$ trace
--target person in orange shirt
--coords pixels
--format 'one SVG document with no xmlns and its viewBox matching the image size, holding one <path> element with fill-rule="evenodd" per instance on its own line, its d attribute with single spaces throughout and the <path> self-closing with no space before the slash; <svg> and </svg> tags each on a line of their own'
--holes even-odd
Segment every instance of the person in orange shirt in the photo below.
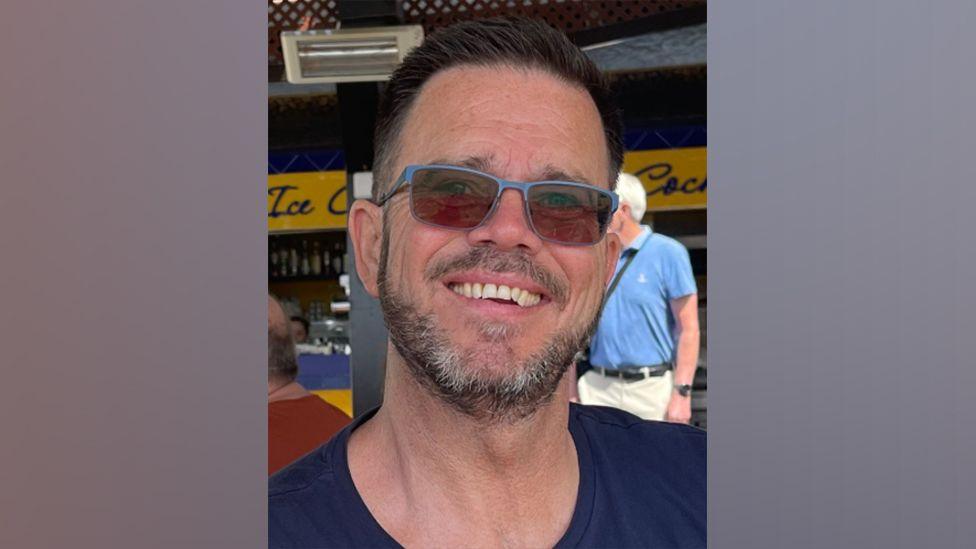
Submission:
<svg viewBox="0 0 976 549">
<path fill-rule="evenodd" d="M 268 470 L 269 476 L 323 444 L 350 422 L 350 418 L 343 412 L 310 392 L 297 382 L 298 367 L 293 338 L 290 331 L 289 320 L 278 301 L 269 295 L 268 302 Z"/>
</svg>

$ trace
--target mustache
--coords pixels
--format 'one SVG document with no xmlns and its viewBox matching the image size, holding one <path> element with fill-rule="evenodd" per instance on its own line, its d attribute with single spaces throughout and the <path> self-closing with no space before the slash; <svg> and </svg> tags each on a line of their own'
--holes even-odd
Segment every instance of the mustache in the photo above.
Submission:
<svg viewBox="0 0 976 549">
<path fill-rule="evenodd" d="M 436 280 L 454 272 L 478 268 L 489 272 L 502 273 L 512 273 L 524 276 L 546 289 L 551 299 L 560 305 L 565 305 L 568 299 L 568 288 L 566 284 L 550 271 L 538 265 L 523 253 L 502 252 L 492 247 L 484 246 L 473 248 L 464 253 L 451 257 L 442 259 L 429 265 L 425 270 L 425 277 L 430 280 Z"/>
</svg>

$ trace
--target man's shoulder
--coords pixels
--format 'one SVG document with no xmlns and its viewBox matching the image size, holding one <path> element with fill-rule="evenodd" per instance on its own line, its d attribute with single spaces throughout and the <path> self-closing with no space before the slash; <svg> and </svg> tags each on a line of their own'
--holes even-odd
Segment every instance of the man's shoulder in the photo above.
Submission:
<svg viewBox="0 0 976 549">
<path fill-rule="evenodd" d="M 703 430 L 682 424 L 643 420 L 627 412 L 607 407 L 574 405 L 575 425 L 584 435 L 581 457 L 590 470 L 588 485 L 593 491 L 593 513 L 590 519 L 587 535 L 581 545 L 603 544 L 621 546 L 705 547 L 706 534 L 707 492 L 706 435 Z"/>
<path fill-rule="evenodd" d="M 651 244 L 658 252 L 679 253 L 687 253 L 687 248 L 679 241 L 669 236 L 656 232 L 652 232 L 645 244 Z"/>
<path fill-rule="evenodd" d="M 645 420 L 626 411 L 610 407 L 590 405 L 573 405 L 573 411 L 577 420 L 590 431 L 609 437 L 618 437 L 627 439 L 638 438 L 652 439 L 657 441 L 670 439 L 679 440 L 685 439 L 703 442 L 706 438 L 706 432 L 702 429 L 684 424 Z"/>
<path fill-rule="evenodd" d="M 269 479 L 268 521 L 269 547 L 321 547 L 390 546 L 388 538 L 376 524 L 356 493 L 344 458 L 347 436 L 345 430 L 328 443 L 281 470 Z"/>
<path fill-rule="evenodd" d="M 310 393 L 294 398 L 271 401 L 268 405 L 269 409 L 279 413 L 306 413 L 310 412 L 317 413 L 340 414 L 347 417 L 344 412 L 318 395 Z"/>
<path fill-rule="evenodd" d="M 607 407 L 576 405 L 574 409 L 575 419 L 590 441 L 595 465 L 605 465 L 628 464 L 628 467 L 667 469 L 679 463 L 681 468 L 701 469 L 704 474 L 707 446 L 707 439 L 705 430 L 683 424 L 645 420 L 625 411 Z"/>
<path fill-rule="evenodd" d="M 310 492 L 319 484 L 330 481 L 334 475 L 334 469 L 329 456 L 332 450 L 333 440 L 304 456 L 271 476 L 268 481 L 268 494 L 271 499 L 279 499 Z"/>
<path fill-rule="evenodd" d="M 328 402 L 321 397 L 313 394 L 308 400 L 308 411 L 310 415 L 314 415 L 318 417 L 344 426 L 351 422 L 351 418 L 344 412 L 334 405 Z"/>
</svg>

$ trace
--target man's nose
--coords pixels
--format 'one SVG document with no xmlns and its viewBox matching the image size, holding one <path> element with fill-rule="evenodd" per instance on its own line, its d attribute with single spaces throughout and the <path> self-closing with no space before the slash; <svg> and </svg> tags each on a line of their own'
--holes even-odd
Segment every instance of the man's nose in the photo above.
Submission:
<svg viewBox="0 0 976 549">
<path fill-rule="evenodd" d="M 485 245 L 489 244 L 505 250 L 520 248 L 531 253 L 539 252 L 543 243 L 532 229 L 526 216 L 526 210 L 522 193 L 515 189 L 505 189 L 502 194 L 496 207 L 489 218 L 482 225 L 468 232 L 468 240 L 473 245 Z"/>
</svg>

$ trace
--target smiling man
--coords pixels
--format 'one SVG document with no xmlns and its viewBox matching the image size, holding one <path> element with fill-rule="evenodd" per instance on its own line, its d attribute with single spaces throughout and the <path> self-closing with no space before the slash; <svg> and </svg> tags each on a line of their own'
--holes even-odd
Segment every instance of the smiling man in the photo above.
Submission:
<svg viewBox="0 0 976 549">
<path fill-rule="evenodd" d="M 271 547 L 462 547 L 640 546 L 701 547 L 705 545 L 705 433 L 686 426 L 648 422 L 621 411 L 567 404 L 571 380 L 562 375 L 592 332 L 621 245 L 607 230 L 618 201 L 611 188 L 621 163 L 620 123 L 602 75 L 563 35 L 540 23 L 524 20 L 466 22 L 434 33 L 404 61 L 388 85 L 379 113 L 373 200 L 354 202 L 348 218 L 358 272 L 366 290 L 380 299 L 390 335 L 383 405 L 357 419 L 327 444 L 273 477 L 269 489 Z"/>
</svg>

